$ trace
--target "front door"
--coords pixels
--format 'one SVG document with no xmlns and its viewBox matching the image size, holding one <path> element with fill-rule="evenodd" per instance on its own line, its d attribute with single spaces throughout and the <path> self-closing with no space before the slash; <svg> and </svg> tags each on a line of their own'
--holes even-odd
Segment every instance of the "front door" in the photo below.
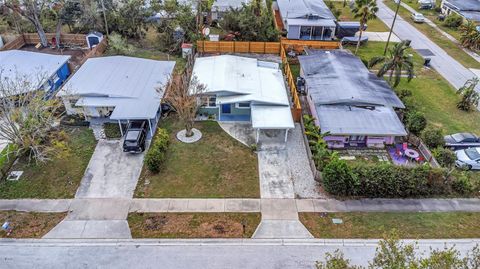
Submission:
<svg viewBox="0 0 480 269">
<path fill-rule="evenodd" d="M 222 114 L 230 114 L 231 112 L 231 104 L 222 104 L 221 108 L 222 112 Z"/>
</svg>

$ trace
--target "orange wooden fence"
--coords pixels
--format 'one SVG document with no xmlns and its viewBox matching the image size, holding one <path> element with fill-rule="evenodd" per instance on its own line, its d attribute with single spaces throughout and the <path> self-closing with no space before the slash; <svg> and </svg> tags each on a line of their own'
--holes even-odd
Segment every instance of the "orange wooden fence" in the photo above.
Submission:
<svg viewBox="0 0 480 269">
<path fill-rule="evenodd" d="M 23 35 L 20 35 L 13 40 L 7 43 L 1 49 L 0 47 L 0 51 L 12 50 L 21 48 L 22 47 L 25 45 L 25 41 L 23 37 Z"/>
<path fill-rule="evenodd" d="M 279 54 L 281 45 L 280 42 L 251 42 L 229 41 L 197 41 L 197 51 L 203 53 L 249 53 L 272 54 Z"/>
<path fill-rule="evenodd" d="M 302 110 L 300 101 L 298 95 L 295 78 L 294 78 L 287 58 L 286 51 L 282 45 L 280 54 L 282 61 L 284 71 L 290 91 L 293 100 L 292 115 L 294 119 L 297 123 L 301 121 L 302 114 Z"/>
</svg>

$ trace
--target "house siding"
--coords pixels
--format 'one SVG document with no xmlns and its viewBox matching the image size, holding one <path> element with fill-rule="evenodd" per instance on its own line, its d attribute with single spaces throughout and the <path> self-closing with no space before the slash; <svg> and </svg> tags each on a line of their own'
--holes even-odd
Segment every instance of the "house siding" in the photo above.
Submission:
<svg viewBox="0 0 480 269">
<path fill-rule="evenodd" d="M 300 37 L 300 26 L 294 25 L 289 25 L 287 31 L 287 38 L 290 39 L 299 39 Z"/>
</svg>

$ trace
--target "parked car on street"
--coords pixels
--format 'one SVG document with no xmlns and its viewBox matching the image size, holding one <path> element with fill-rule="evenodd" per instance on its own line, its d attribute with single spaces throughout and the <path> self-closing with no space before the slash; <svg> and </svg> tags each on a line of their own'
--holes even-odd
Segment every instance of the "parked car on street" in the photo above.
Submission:
<svg viewBox="0 0 480 269">
<path fill-rule="evenodd" d="M 474 134 L 470 133 L 457 133 L 449 135 L 448 135 L 444 137 L 445 145 L 445 147 L 455 150 L 464 149 L 472 147 L 480 147 L 480 138 Z"/>
<path fill-rule="evenodd" d="M 127 127 L 127 129 L 123 145 L 123 151 L 133 153 L 140 153 L 144 151 L 148 128 L 148 121 L 131 121 Z"/>
<path fill-rule="evenodd" d="M 480 169 L 480 147 L 474 147 L 476 148 L 471 148 L 455 151 L 457 158 L 456 162 L 456 166 L 463 169 L 472 170 L 476 170 Z"/>
<path fill-rule="evenodd" d="M 416 23 L 421 23 L 425 22 L 425 18 L 423 14 L 419 13 L 412 13 L 411 18 L 412 16 L 412 20 Z"/>
</svg>

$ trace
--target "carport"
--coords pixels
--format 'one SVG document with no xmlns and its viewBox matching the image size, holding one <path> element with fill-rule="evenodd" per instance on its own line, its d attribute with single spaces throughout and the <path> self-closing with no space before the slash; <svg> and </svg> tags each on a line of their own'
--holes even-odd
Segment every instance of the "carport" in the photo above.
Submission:
<svg viewBox="0 0 480 269">
<path fill-rule="evenodd" d="M 284 142 L 286 143 L 288 138 L 288 131 L 295 128 L 295 127 L 290 107 L 288 106 L 279 106 L 257 105 L 253 105 L 251 108 L 251 118 L 252 126 L 256 133 L 256 143 L 260 142 L 259 141 L 260 133 L 261 130 L 284 130 L 285 132 Z"/>
<path fill-rule="evenodd" d="M 153 138 L 154 128 L 158 122 L 159 118 L 159 114 L 160 104 L 155 103 L 146 103 L 140 108 L 135 105 L 137 104 L 130 104 L 126 103 L 115 107 L 115 108 L 110 116 L 110 120 L 115 120 L 118 122 L 122 136 L 123 136 L 124 132 L 122 128 L 122 121 L 127 121 L 127 125 L 131 120 L 147 120 L 149 125 L 150 134 Z"/>
</svg>

